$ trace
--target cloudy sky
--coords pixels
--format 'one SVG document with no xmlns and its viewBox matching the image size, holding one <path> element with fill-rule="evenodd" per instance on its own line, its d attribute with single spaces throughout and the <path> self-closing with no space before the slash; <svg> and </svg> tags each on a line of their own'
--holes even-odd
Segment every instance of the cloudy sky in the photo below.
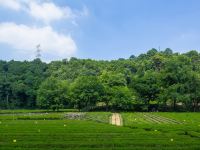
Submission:
<svg viewBox="0 0 200 150">
<path fill-rule="evenodd" d="M 16 60 L 31 60 L 35 58 L 36 54 L 36 46 L 40 45 L 42 60 L 47 61 L 73 57 L 99 59 L 108 59 L 127 58 L 132 54 L 136 55 L 143 53 L 152 48 L 161 48 L 161 50 L 169 47 L 177 52 L 185 52 L 193 49 L 200 50 L 200 0 L 0 0 L 0 59 L 7 60 L 15 59 Z"/>
</svg>

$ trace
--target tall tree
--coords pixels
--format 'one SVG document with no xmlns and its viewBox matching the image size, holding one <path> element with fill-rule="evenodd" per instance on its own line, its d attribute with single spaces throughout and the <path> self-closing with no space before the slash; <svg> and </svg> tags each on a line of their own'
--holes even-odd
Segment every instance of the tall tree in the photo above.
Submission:
<svg viewBox="0 0 200 150">
<path fill-rule="evenodd" d="M 89 109 L 92 107 L 96 106 L 96 103 L 101 100 L 101 95 L 103 95 L 104 89 L 103 85 L 99 82 L 98 78 L 94 76 L 80 76 L 72 83 L 71 88 L 70 87 L 72 101 L 79 110 L 85 108 L 85 109 Z"/>
<path fill-rule="evenodd" d="M 40 86 L 38 90 L 37 99 L 37 105 L 41 107 L 42 108 L 52 109 L 55 110 L 53 111 L 58 110 L 63 107 L 64 103 L 69 100 L 68 97 L 69 97 L 69 93 L 68 89 L 69 87 L 69 83 L 67 81 L 63 80 L 59 80 L 53 77 L 49 77 L 51 78 L 47 78 Z"/>
</svg>

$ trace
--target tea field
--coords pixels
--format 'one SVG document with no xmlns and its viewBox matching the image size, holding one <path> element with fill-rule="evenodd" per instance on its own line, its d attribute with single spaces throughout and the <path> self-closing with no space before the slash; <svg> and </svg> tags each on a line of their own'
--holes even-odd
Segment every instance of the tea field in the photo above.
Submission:
<svg viewBox="0 0 200 150">
<path fill-rule="evenodd" d="M 66 114 L 70 114 L 70 112 L 61 112 L 57 113 L 53 112 L 36 112 L 18 111 L 18 113 L 7 112 L 0 113 L 0 150 L 45 150 L 45 149 L 52 150 L 91 150 L 89 149 L 96 150 L 200 150 L 200 113 L 120 113 L 123 120 L 123 126 L 116 126 L 109 124 L 110 116 L 113 114 L 109 112 L 91 112 L 83 113 L 82 117 L 77 117 L 73 118 L 75 113 L 72 113 L 72 118 L 66 117 Z"/>
</svg>

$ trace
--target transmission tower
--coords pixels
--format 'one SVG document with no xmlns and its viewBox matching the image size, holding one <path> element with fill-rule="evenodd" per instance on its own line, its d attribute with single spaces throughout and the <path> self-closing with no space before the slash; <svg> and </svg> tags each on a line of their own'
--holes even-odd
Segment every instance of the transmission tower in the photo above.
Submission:
<svg viewBox="0 0 200 150">
<path fill-rule="evenodd" d="M 39 58 L 40 60 L 41 56 L 41 45 L 39 44 L 37 45 L 36 46 L 36 58 Z"/>
</svg>

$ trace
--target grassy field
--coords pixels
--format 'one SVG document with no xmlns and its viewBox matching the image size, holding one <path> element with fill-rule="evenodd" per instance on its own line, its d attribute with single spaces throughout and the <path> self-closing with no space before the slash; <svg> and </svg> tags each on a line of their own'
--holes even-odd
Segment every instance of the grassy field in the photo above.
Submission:
<svg viewBox="0 0 200 150">
<path fill-rule="evenodd" d="M 7 110 L 1 110 L 0 108 L 0 114 L 11 114 L 15 113 L 13 114 L 24 113 L 39 113 L 54 112 L 51 110 L 41 109 L 37 110 L 39 109 L 31 109 L 33 110 L 29 109 L 21 109 Z M 75 109 L 60 109 L 59 112 L 76 112 L 79 110 Z"/>
<path fill-rule="evenodd" d="M 37 113 L 31 112 L 32 113 L 25 112 L 12 114 L 7 111 L 9 113 L 0 113 L 0 150 L 25 150 L 29 149 L 34 150 L 41 150 L 45 149 L 52 150 L 62 150 L 66 149 L 81 150 L 88 150 L 92 149 L 101 150 L 164 150 L 200 150 L 200 113 L 121 113 L 123 120 L 123 127 L 114 126 L 109 124 L 109 119 L 112 113 L 108 112 L 91 112 L 85 113 L 83 118 L 76 120 L 67 119 L 65 116 L 68 112 L 51 113 L 41 112 Z"/>
</svg>

